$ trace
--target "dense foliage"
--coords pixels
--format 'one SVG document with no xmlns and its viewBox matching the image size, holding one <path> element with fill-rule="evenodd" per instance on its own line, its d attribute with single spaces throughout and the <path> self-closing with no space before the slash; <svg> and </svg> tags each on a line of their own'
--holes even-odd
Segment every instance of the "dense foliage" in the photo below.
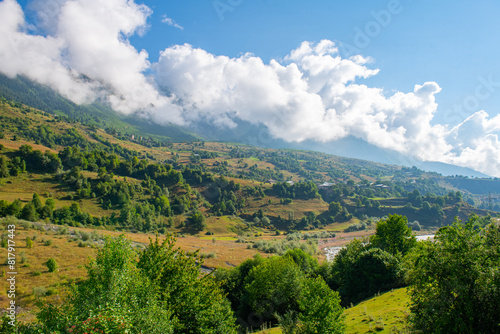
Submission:
<svg viewBox="0 0 500 334">
<path fill-rule="evenodd" d="M 393 255 L 404 255 L 410 251 L 416 244 L 415 236 L 412 235 L 412 229 L 408 226 L 408 222 L 406 217 L 394 214 L 396 215 L 389 215 L 389 217 L 378 222 L 376 228 L 376 233 L 370 238 L 370 242 L 373 247 L 379 248 Z"/>
<path fill-rule="evenodd" d="M 240 324 L 246 327 L 258 328 L 264 323 L 281 323 L 283 328 L 286 319 L 290 321 L 291 333 L 342 333 L 344 328 L 340 299 L 338 293 L 330 289 L 323 279 L 315 274 L 319 267 L 316 259 L 299 249 L 289 251 L 282 256 L 274 256 L 267 259 L 257 256 L 244 262 L 236 268 L 227 270 L 221 270 L 216 273 L 216 278 L 221 281 Z"/>
<path fill-rule="evenodd" d="M 37 316 L 38 322 L 19 326 L 19 333 L 116 333 L 156 333 L 160 334 L 179 333 L 191 334 L 212 333 L 237 333 L 237 327 L 228 301 L 224 296 L 219 286 L 211 276 L 200 276 L 201 259 L 194 254 L 187 254 L 173 246 L 175 241 L 170 235 L 161 244 L 158 239 L 151 241 L 148 247 L 140 253 L 139 260 L 132 244 L 123 237 L 108 239 L 104 247 L 100 249 L 95 259 L 87 266 L 88 278 L 74 288 L 69 297 L 68 302 L 60 306 L 49 304 L 43 305 Z"/>
<path fill-rule="evenodd" d="M 410 284 L 409 291 L 412 303 L 410 321 L 416 330 L 420 330 L 426 333 L 500 333 L 500 229 L 498 225 L 489 225 L 483 229 L 476 226 L 477 217 L 473 216 L 464 224 L 457 222 L 451 226 L 441 228 L 435 237 L 437 242 L 421 242 L 408 259 L 408 280 Z"/>
<path fill-rule="evenodd" d="M 370 242 L 363 243 L 359 238 L 354 240 L 341 250 L 330 265 L 323 266 L 321 274 L 333 289 L 338 290 L 342 299 L 342 303 L 347 306 L 351 303 L 356 303 L 379 292 L 386 291 L 403 285 L 403 268 L 402 263 L 403 255 L 410 251 L 416 244 L 415 238 L 412 234 L 412 230 L 408 227 L 406 217 L 397 215 L 390 215 L 389 217 L 378 222 L 375 235 L 370 238 Z"/>
</svg>

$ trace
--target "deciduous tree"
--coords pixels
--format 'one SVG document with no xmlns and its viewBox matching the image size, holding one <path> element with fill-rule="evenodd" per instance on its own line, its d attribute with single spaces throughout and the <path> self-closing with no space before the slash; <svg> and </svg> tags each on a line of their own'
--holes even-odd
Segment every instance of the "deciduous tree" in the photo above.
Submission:
<svg viewBox="0 0 500 334">
<path fill-rule="evenodd" d="M 411 313 L 410 320 L 415 329 L 427 333 L 500 333 L 500 230 L 498 226 L 492 224 L 483 230 L 475 228 L 474 216 L 464 225 L 456 221 L 453 225 L 441 228 L 435 236 L 435 242 L 421 242 L 409 256 L 407 265 L 410 269 L 408 274 L 409 290 L 411 301 Z"/>
</svg>

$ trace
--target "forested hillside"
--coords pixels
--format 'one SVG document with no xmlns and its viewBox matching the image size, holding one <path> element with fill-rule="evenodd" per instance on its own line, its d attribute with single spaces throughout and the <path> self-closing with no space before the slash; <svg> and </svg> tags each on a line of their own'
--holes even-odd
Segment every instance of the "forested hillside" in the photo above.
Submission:
<svg viewBox="0 0 500 334">
<path fill-rule="evenodd" d="M 423 226 L 438 226 L 449 223 L 457 216 L 466 217 L 472 212 L 479 212 L 462 201 L 462 193 L 446 190 L 421 171 L 348 160 L 310 152 L 269 150 L 226 144 L 198 142 L 174 144 L 125 137 L 120 133 L 83 124 L 4 101 L 2 105 L 2 178 L 10 180 L 0 190 L 6 194 L 2 203 L 2 215 L 14 215 L 27 220 L 50 219 L 55 223 L 73 225 L 77 224 L 123 228 L 128 230 L 165 232 L 169 227 L 182 227 L 193 232 L 207 229 L 206 217 L 233 215 L 262 227 L 281 230 L 307 230 L 350 221 L 362 227 L 390 213 L 405 214 Z M 64 196 L 54 196 L 48 192 L 9 202 L 11 184 L 25 184 L 30 182 L 57 184 L 60 189 L 65 189 Z M 104 214 L 97 216 L 79 206 L 94 205 Z M 73 200 L 71 207 L 55 205 L 64 200 Z M 49 205 L 41 205 L 40 196 L 48 197 Z"/>
</svg>

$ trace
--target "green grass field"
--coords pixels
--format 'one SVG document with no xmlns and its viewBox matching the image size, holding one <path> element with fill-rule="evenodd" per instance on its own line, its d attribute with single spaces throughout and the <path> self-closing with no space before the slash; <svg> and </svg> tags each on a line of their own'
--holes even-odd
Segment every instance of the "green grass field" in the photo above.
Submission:
<svg viewBox="0 0 500 334">
<path fill-rule="evenodd" d="M 405 326 L 406 316 L 408 311 L 407 306 L 409 302 L 409 298 L 406 292 L 406 288 L 402 288 L 390 291 L 362 302 L 355 306 L 345 310 L 346 334 L 381 333 L 405 333 Z M 280 334 L 283 332 L 278 328 L 262 330 L 255 333 L 259 334 Z"/>
<path fill-rule="evenodd" d="M 405 321 L 408 310 L 407 306 L 410 301 L 405 288 L 401 288 L 390 291 L 362 302 L 355 306 L 346 310 L 345 313 L 346 316 L 345 321 L 347 328 L 346 333 L 398 333 L 403 332 L 405 325 Z"/>
</svg>

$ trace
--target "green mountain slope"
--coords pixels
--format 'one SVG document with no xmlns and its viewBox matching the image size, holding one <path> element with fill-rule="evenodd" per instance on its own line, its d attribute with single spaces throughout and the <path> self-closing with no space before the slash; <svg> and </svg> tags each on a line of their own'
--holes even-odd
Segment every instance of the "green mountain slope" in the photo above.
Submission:
<svg viewBox="0 0 500 334">
<path fill-rule="evenodd" d="M 105 104 L 96 102 L 88 105 L 78 105 L 64 98 L 48 87 L 41 85 L 23 77 L 19 77 L 12 79 L 0 73 L 0 96 L 8 100 L 16 101 L 30 107 L 61 116 L 66 116 L 73 120 L 88 124 L 92 124 L 101 128 L 113 128 L 120 132 L 137 135 L 145 136 L 149 136 L 161 141 L 191 141 L 201 139 L 198 135 L 174 125 L 159 125 L 151 122 L 137 115 L 123 115 L 114 111 Z"/>
</svg>

